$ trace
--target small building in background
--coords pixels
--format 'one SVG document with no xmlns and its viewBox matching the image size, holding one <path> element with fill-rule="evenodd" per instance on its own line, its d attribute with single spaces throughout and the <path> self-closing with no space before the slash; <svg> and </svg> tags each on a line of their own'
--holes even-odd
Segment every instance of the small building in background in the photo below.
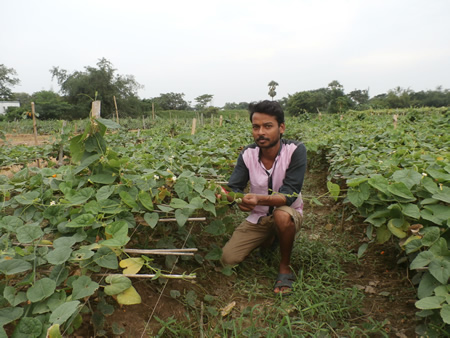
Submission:
<svg viewBox="0 0 450 338">
<path fill-rule="evenodd" d="M 8 108 L 11 107 L 20 107 L 20 102 L 18 101 L 0 101 L 0 115 L 2 115 L 6 114 Z"/>
</svg>

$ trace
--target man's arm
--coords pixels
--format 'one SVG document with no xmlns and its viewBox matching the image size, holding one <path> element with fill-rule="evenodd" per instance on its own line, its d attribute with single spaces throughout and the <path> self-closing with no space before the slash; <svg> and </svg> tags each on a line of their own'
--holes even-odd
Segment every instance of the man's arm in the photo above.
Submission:
<svg viewBox="0 0 450 338">
<path fill-rule="evenodd" d="M 279 189 L 279 193 L 286 196 L 286 205 L 290 206 L 297 198 L 302 189 L 304 177 L 306 171 L 307 161 L 307 153 L 306 148 L 303 143 L 299 143 L 296 150 L 294 151 L 292 155 L 290 164 L 286 171 L 286 175 L 283 181 L 282 185 Z"/>
<path fill-rule="evenodd" d="M 250 193 L 245 195 L 242 199 L 242 203 L 239 204 L 239 208 L 243 211 L 249 211 L 253 210 L 256 205 L 269 206 L 273 206 L 277 207 L 281 206 L 286 205 L 286 196 L 278 194 L 272 195 L 266 195 L 254 194 Z"/>
</svg>

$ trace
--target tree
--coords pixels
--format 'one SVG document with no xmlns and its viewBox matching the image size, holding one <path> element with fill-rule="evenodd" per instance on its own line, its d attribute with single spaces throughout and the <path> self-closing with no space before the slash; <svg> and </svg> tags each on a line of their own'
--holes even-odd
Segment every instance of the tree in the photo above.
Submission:
<svg viewBox="0 0 450 338">
<path fill-rule="evenodd" d="M 15 77 L 18 73 L 12 68 L 7 68 L 4 64 L 0 64 L 0 100 L 7 100 L 11 99 L 12 95 L 12 91 L 10 87 L 12 87 L 20 83 L 19 79 Z"/>
<path fill-rule="evenodd" d="M 340 113 L 347 110 L 351 105 L 351 100 L 345 95 L 343 87 L 336 79 L 328 84 L 329 93 L 328 112 L 331 113 Z"/>
<path fill-rule="evenodd" d="M 226 102 L 223 108 L 226 110 L 229 110 L 248 109 L 249 103 L 247 102 L 242 102 L 238 103 L 232 102 Z"/>
<path fill-rule="evenodd" d="M 369 102 L 369 97 L 368 90 L 356 90 L 356 89 L 352 91 L 347 95 L 351 100 L 352 102 L 357 108 L 360 107 L 364 109 L 368 108 L 367 107 L 367 103 Z"/>
<path fill-rule="evenodd" d="M 122 114 L 127 115 L 136 115 L 136 108 L 135 103 L 139 101 L 137 97 L 137 92 L 142 86 L 135 80 L 134 76 L 130 75 L 125 76 L 116 74 L 117 69 L 114 69 L 112 63 L 104 58 L 101 58 L 95 67 L 86 66 L 84 71 L 76 71 L 70 74 L 65 70 L 54 67 L 50 70 L 52 78 L 56 78 L 63 94 L 69 103 L 76 106 L 75 112 L 72 118 L 80 118 L 87 117 L 90 111 L 91 102 L 96 99 L 103 101 L 101 106 L 103 116 L 113 115 L 115 111 L 114 96 Z M 130 113 L 127 109 L 134 109 Z"/>
<path fill-rule="evenodd" d="M 195 98 L 195 101 L 197 101 L 196 109 L 201 110 L 205 109 L 208 104 L 212 100 L 214 95 L 209 94 L 205 94 Z"/>
<path fill-rule="evenodd" d="M 187 110 L 189 107 L 188 103 L 183 98 L 185 94 L 183 93 L 177 93 L 169 92 L 171 93 L 160 94 L 160 96 L 156 98 L 154 98 L 154 101 L 158 108 L 162 110 Z"/>
<path fill-rule="evenodd" d="M 269 90 L 268 94 L 272 99 L 273 102 L 273 99 L 276 95 L 276 88 L 279 84 L 273 80 L 269 82 L 268 87 L 269 85 Z"/>
<path fill-rule="evenodd" d="M 321 89 L 299 92 L 288 96 L 287 100 L 285 104 L 285 110 L 290 114 L 294 116 L 307 112 L 310 113 L 316 113 L 320 110 L 326 110 L 328 105 L 329 91 L 327 88 L 319 88 Z"/>
<path fill-rule="evenodd" d="M 40 91 L 32 94 L 32 100 L 35 104 L 36 113 L 39 114 L 39 118 L 42 120 L 55 119 L 70 119 L 70 115 L 74 107 L 68 103 L 61 98 L 58 94 L 52 91 Z"/>
</svg>

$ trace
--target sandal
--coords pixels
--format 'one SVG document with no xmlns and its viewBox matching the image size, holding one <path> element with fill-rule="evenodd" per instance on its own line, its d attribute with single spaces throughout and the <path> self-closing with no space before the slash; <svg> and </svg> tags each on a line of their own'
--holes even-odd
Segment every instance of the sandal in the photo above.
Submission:
<svg viewBox="0 0 450 338">
<path fill-rule="evenodd" d="M 289 273 L 285 274 L 279 273 L 277 277 L 277 279 L 274 286 L 274 293 L 278 287 L 279 291 L 278 293 L 284 294 L 289 293 L 292 291 L 293 285 L 294 280 L 295 282 L 295 277 L 293 273 Z M 285 288 L 290 288 L 287 290 L 283 290 L 285 291 L 280 290 L 284 287 Z"/>
</svg>

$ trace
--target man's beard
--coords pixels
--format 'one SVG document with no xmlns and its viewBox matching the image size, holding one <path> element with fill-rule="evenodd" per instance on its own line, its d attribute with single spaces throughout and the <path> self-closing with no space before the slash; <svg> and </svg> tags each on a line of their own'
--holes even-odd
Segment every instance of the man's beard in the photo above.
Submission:
<svg viewBox="0 0 450 338">
<path fill-rule="evenodd" d="M 256 141 L 256 142 L 260 148 L 271 148 L 278 145 L 278 143 L 280 140 L 280 138 L 279 138 L 276 140 L 267 144 L 260 145 L 259 142 L 261 140 L 270 141 L 270 139 L 263 137 L 259 137 Z"/>
</svg>

